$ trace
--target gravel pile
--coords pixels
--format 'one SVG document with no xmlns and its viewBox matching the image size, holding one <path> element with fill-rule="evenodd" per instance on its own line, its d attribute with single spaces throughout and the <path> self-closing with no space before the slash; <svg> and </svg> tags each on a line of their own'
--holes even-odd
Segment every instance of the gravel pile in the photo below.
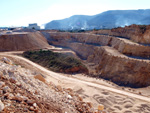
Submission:
<svg viewBox="0 0 150 113">
<path fill-rule="evenodd" d="M 21 67 L 20 65 L 14 65 L 12 61 L 7 58 L 3 58 L 0 62 L 0 112 L 5 113 L 5 112 L 20 113 L 28 112 L 45 113 L 90 113 L 94 112 L 91 103 L 87 103 L 83 102 L 81 97 L 80 97 L 71 89 L 65 89 L 60 86 L 56 86 L 55 84 L 45 81 L 43 76 L 38 74 L 38 75 L 34 72 Z"/>
</svg>

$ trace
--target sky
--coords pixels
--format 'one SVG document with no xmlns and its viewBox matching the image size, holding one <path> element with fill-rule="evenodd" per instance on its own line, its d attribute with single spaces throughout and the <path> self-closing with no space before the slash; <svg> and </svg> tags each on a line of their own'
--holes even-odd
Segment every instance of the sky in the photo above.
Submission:
<svg viewBox="0 0 150 113">
<path fill-rule="evenodd" d="M 5 27 L 3 26 L 9 27 L 28 26 L 28 24 L 33 23 L 38 23 L 38 25 L 42 26 L 47 23 L 53 20 L 57 20 L 67 18 L 73 15 L 93 15 L 101 13 L 108 10 L 129 10 L 146 9 L 150 9 L 150 0 L 0 0 L 0 27 Z"/>
</svg>

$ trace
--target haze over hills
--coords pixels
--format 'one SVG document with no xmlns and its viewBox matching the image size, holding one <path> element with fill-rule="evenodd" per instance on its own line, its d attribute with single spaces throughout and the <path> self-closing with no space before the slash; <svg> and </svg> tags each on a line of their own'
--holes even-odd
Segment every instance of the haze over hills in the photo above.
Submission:
<svg viewBox="0 0 150 113">
<path fill-rule="evenodd" d="M 0 24 L 0 113 L 83 113 L 150 113 L 150 13 L 149 0 L 66 0 L 44 0 L 37 2 L 37 0 L 23 0 L 3 1 L 1 0 L 0 15 L 1 19 Z"/>
<path fill-rule="evenodd" d="M 109 29 L 117 27 L 122 27 L 128 25 L 134 24 L 145 25 L 149 25 L 150 23 L 150 9 L 143 10 L 141 9 L 139 10 L 112 10 L 108 11 L 95 15 L 91 16 L 83 15 L 75 15 L 68 18 L 67 18 L 60 20 L 54 20 L 46 24 L 45 25 L 45 29 L 61 29 L 65 30 L 72 29 L 95 29 L 93 28 L 100 29 L 109 28 Z"/>
</svg>

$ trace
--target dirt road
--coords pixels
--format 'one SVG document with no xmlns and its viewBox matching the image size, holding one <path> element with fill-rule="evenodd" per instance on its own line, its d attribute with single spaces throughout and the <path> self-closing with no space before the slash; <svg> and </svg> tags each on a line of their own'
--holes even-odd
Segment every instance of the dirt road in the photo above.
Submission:
<svg viewBox="0 0 150 113">
<path fill-rule="evenodd" d="M 115 111 L 120 112 L 120 113 L 126 110 L 124 109 L 123 109 L 123 105 L 127 104 L 126 103 L 126 99 L 134 105 L 130 106 L 134 109 L 142 104 L 145 104 L 150 103 L 150 98 L 142 95 L 137 94 L 127 91 L 118 89 L 115 87 L 110 87 L 109 85 L 103 84 L 103 82 L 96 83 L 94 78 L 93 77 L 92 81 L 87 80 L 89 79 L 88 77 L 84 77 L 82 76 L 81 78 L 73 76 L 64 76 L 64 74 L 56 73 L 49 70 L 27 59 L 20 56 L 14 55 L 15 54 L 4 52 L 6 53 L 0 53 L 0 56 L 10 57 L 14 59 L 18 59 L 22 62 L 27 63 L 31 66 L 42 72 L 46 76 L 46 80 L 49 82 L 51 81 L 66 88 L 71 88 L 78 93 L 83 97 L 85 101 L 89 101 L 93 103 L 94 107 L 95 107 L 99 104 L 106 102 L 105 106 L 109 108 L 113 107 L 112 104 L 116 104 L 118 107 L 119 105 L 120 104 L 113 102 L 116 100 L 117 102 L 118 97 L 125 101 L 124 102 L 121 106 L 122 106 L 122 107 L 121 111 L 120 111 L 116 109 Z M 114 101 L 110 100 L 113 99 L 114 99 Z M 102 99 L 102 97 L 104 98 L 106 99 Z M 109 104 L 110 102 L 111 104 Z M 131 110 L 132 112 L 132 109 Z"/>
</svg>

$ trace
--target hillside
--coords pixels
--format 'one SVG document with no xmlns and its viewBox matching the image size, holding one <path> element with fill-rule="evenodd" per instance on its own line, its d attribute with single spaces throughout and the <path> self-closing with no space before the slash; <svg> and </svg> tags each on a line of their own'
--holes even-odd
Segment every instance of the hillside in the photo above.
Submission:
<svg viewBox="0 0 150 113">
<path fill-rule="evenodd" d="M 146 10 L 112 10 L 108 11 L 95 15 L 91 16 L 81 15 L 75 15 L 69 18 L 68 18 L 61 20 L 54 20 L 50 22 L 49 22 L 45 25 L 45 29 L 61 29 L 65 30 L 72 29 L 95 29 L 93 28 L 99 29 L 103 29 L 105 28 L 110 29 L 112 28 L 121 26 L 122 27 L 128 25 L 134 24 L 145 25 L 149 25 L 150 23 L 150 10 L 148 9 Z"/>
<path fill-rule="evenodd" d="M 31 60 L 32 61 L 37 63 L 53 71 L 67 73 L 73 74 L 74 73 L 88 73 L 88 71 L 86 67 L 81 63 L 82 62 L 68 55 L 65 55 L 63 54 L 45 50 L 46 51 L 42 50 L 39 50 L 41 51 L 27 51 L 23 53 L 23 56 Z"/>
<path fill-rule="evenodd" d="M 7 33 L 3 32 L 2 32 L 0 36 L 0 51 L 23 51 L 28 50 L 39 49 L 52 47 L 47 43 L 47 41 L 43 35 L 39 32 L 5 32 Z"/>
<path fill-rule="evenodd" d="M 79 29 L 83 27 L 85 28 L 89 28 L 89 25 L 88 27 L 87 23 L 92 17 L 93 16 L 79 15 L 74 15 L 76 16 L 72 16 L 72 17 L 61 20 L 54 20 L 46 24 L 45 27 L 47 29 Z"/>
<path fill-rule="evenodd" d="M 115 28 L 110 30 L 100 30 L 92 31 L 90 32 L 96 34 L 100 34 L 114 36 L 122 38 L 125 38 L 133 41 L 140 44 L 145 45 L 149 45 L 150 43 L 150 25 L 137 25 L 133 24 L 133 25 L 122 27 Z"/>
</svg>

